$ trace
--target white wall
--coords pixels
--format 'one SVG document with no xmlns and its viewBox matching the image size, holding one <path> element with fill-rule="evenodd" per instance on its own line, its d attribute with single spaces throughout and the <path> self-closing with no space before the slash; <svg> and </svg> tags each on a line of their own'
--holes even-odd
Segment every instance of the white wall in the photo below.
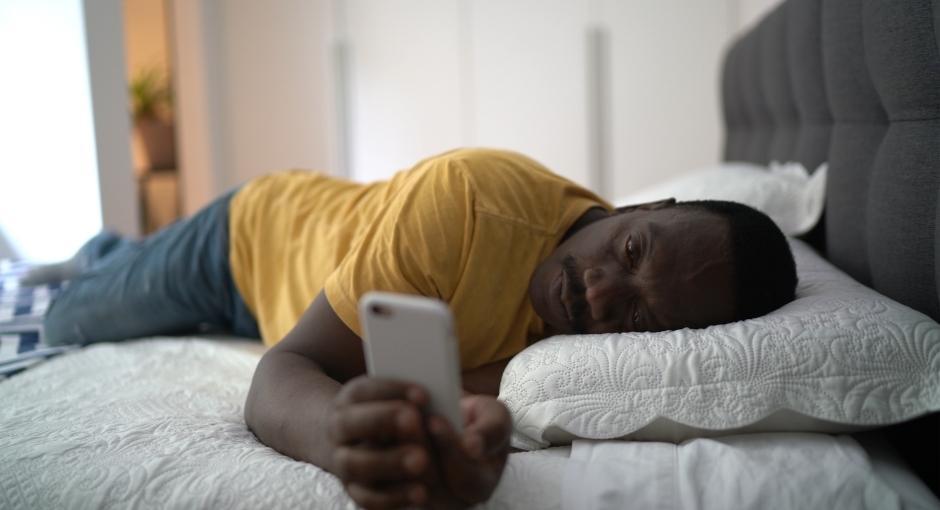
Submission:
<svg viewBox="0 0 940 510">
<path fill-rule="evenodd" d="M 332 12 L 328 0 L 279 0 L 275 2 L 258 2 L 251 0 L 173 0 L 171 12 L 176 72 L 178 133 L 184 212 L 191 213 L 222 192 L 269 171 L 297 167 L 328 170 L 335 167 L 337 158 L 329 56 L 332 33 Z"/>
<path fill-rule="evenodd" d="M 98 177 L 103 223 L 106 228 L 135 238 L 140 232 L 139 202 L 133 167 L 131 151 L 130 107 L 126 77 L 126 60 L 124 48 L 123 7 L 121 0 L 83 0 L 88 70 L 92 102 Z"/>
<path fill-rule="evenodd" d="M 182 208 L 185 215 L 192 214 L 221 192 L 230 170 L 222 161 L 222 124 L 219 112 L 220 94 L 218 85 L 220 70 L 219 44 L 213 3 L 207 1 L 173 0 L 170 5 L 169 24 L 172 58 L 174 65 L 174 99 L 177 159 L 180 173 Z"/>
<path fill-rule="evenodd" d="M 758 21 L 775 7 L 780 4 L 782 0 L 734 0 L 736 29 L 740 32 L 749 29 Z"/>
</svg>

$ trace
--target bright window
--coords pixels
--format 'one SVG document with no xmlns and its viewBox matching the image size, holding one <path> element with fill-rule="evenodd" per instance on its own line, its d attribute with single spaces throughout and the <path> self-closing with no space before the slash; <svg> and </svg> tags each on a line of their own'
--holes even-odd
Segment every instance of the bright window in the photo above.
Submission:
<svg viewBox="0 0 940 510">
<path fill-rule="evenodd" d="M 0 233 L 19 256 L 30 260 L 49 261 L 67 258 L 88 238 L 99 230 L 102 224 L 92 110 L 82 8 L 82 0 L 0 0 L 0 133 Z"/>
</svg>

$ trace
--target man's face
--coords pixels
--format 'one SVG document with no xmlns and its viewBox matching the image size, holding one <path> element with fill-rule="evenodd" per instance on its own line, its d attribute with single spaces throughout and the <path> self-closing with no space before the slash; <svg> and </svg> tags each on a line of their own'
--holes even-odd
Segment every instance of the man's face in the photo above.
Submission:
<svg viewBox="0 0 940 510">
<path fill-rule="evenodd" d="M 546 322 L 548 334 L 596 333 L 669 330 L 731 322 L 734 317 L 733 269 L 730 262 L 730 228 L 724 219 L 712 213 L 694 208 L 667 207 L 651 210 L 640 209 L 612 215 L 589 224 L 564 241 L 536 269 L 529 286 L 529 294 L 536 313 Z"/>
</svg>

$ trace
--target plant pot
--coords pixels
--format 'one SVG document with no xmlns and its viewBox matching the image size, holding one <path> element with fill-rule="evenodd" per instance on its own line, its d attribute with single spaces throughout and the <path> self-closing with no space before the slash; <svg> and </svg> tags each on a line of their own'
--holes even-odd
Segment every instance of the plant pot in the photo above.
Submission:
<svg viewBox="0 0 940 510">
<path fill-rule="evenodd" d="M 173 123 L 154 117 L 143 117 L 135 120 L 135 128 L 138 133 L 143 150 L 144 168 L 149 171 L 169 169 L 176 169 L 176 156 L 174 128 Z"/>
</svg>

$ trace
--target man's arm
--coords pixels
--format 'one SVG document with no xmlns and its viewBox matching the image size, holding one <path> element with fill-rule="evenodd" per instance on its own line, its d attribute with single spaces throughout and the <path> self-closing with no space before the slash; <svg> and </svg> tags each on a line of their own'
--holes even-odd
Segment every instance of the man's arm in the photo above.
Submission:
<svg viewBox="0 0 940 510">
<path fill-rule="evenodd" d="M 321 291 L 288 336 L 264 355 L 255 372 L 245 407 L 245 418 L 249 427 L 263 443 L 288 456 L 315 464 L 339 476 L 349 494 L 359 505 L 369 508 L 392 508 L 428 502 L 430 488 L 421 482 L 431 464 L 430 456 L 423 444 L 424 430 L 419 409 L 427 400 L 427 394 L 415 386 L 399 382 L 356 377 L 365 371 L 361 340 L 338 317 Z M 381 442 L 386 447 L 370 450 L 358 445 Z M 376 483 L 384 488 L 375 491 Z"/>
<path fill-rule="evenodd" d="M 288 335 L 264 355 L 256 370 L 246 403 L 245 418 L 250 428 L 264 443 L 289 456 L 330 469 L 331 448 L 326 434 L 330 407 L 343 383 L 365 372 L 362 340 L 342 322 L 321 292 Z M 464 390 L 471 394 L 497 395 L 501 376 L 509 360 L 500 360 L 463 373 L 462 377 Z"/>
<path fill-rule="evenodd" d="M 470 394 L 478 394 L 498 396 L 502 374 L 511 358 L 508 359 L 496 361 L 462 373 L 462 384 L 464 391 Z"/>
<path fill-rule="evenodd" d="M 359 337 L 342 322 L 321 291 L 288 335 L 264 355 L 256 369 L 246 403 L 245 416 L 247 424 L 263 443 L 291 457 L 318 465 L 332 471 L 332 447 L 328 436 L 330 413 L 333 402 L 343 383 L 365 372 L 362 343 Z"/>
<path fill-rule="evenodd" d="M 247 424 L 263 443 L 291 457 L 318 465 L 338 475 L 355 501 L 366 508 L 385 508 L 427 502 L 433 506 L 464 507 L 487 499 L 498 481 L 508 453 L 510 418 L 504 406 L 491 397 L 465 397 L 462 402 L 465 425 L 464 433 L 458 436 L 440 425 L 432 428 L 430 438 L 421 410 L 425 408 L 428 398 L 426 391 L 412 384 L 357 376 L 365 371 L 362 341 L 338 318 L 322 291 L 286 338 L 265 354 L 256 370 L 246 403 L 245 416 Z M 438 451 L 435 456 L 428 448 Z"/>
</svg>

